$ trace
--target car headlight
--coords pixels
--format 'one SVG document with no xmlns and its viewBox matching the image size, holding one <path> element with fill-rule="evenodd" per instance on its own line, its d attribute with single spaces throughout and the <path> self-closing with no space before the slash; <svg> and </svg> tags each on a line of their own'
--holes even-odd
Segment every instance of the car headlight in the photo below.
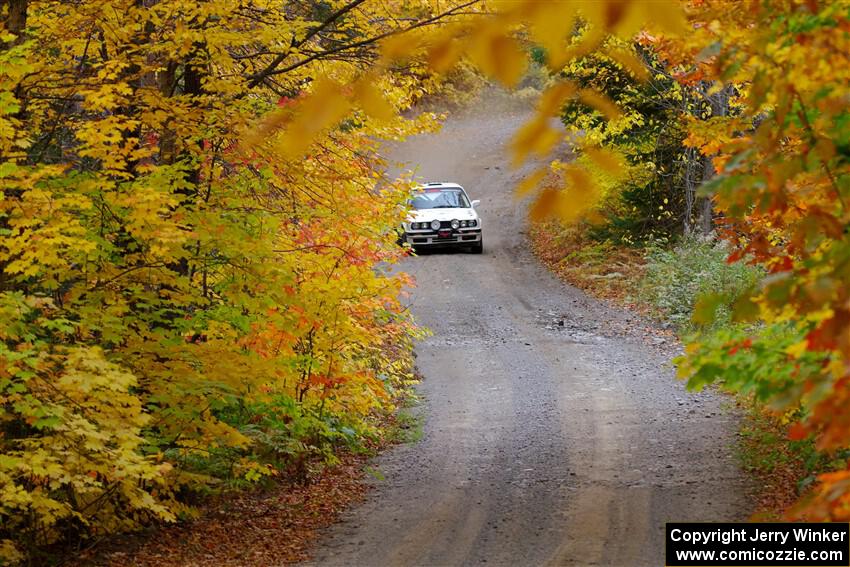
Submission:
<svg viewBox="0 0 850 567">
<path fill-rule="evenodd" d="M 420 228 L 420 223 L 418 222 L 414 222 L 412 223 L 411 224 L 411 229 L 416 230 Z"/>
<path fill-rule="evenodd" d="M 432 220 L 430 224 L 431 228 L 436 231 L 437 230 L 439 229 L 441 224 L 440 221 L 435 219 L 436 220 Z"/>
<path fill-rule="evenodd" d="M 471 220 L 468 222 L 468 226 L 473 227 L 477 226 L 477 220 Z"/>
<path fill-rule="evenodd" d="M 457 229 L 460 227 L 460 223 L 457 219 L 451 221 L 451 225 L 452 229 Z"/>
</svg>

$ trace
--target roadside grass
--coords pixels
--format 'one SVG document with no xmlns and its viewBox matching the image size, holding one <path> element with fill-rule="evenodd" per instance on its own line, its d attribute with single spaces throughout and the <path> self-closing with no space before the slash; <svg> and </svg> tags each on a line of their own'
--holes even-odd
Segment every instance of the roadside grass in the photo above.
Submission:
<svg viewBox="0 0 850 567">
<path fill-rule="evenodd" d="M 424 416 L 419 412 L 411 411 L 408 409 L 400 409 L 395 416 L 395 422 L 392 428 L 389 432 L 388 439 L 391 444 L 402 444 L 415 443 L 421 440 L 424 434 Z"/>
<path fill-rule="evenodd" d="M 423 399 L 411 387 L 397 405 L 397 409 L 392 418 L 392 423 L 387 432 L 387 441 L 391 444 L 403 444 L 420 442 L 424 434 L 424 414 L 422 410 Z M 421 379 L 421 373 L 416 372 L 417 381 Z"/>
<path fill-rule="evenodd" d="M 725 243 L 697 237 L 683 238 L 672 246 L 665 242 L 653 243 L 644 250 L 646 263 L 643 278 L 639 283 L 638 296 L 642 303 L 649 305 L 654 316 L 670 322 L 683 334 L 696 330 L 691 320 L 697 300 L 702 296 L 710 293 L 723 298 L 715 305 L 712 323 L 699 329 L 703 332 L 732 325 L 732 303 L 755 284 L 765 275 L 761 269 L 741 262 L 729 264 L 726 260 L 730 252 Z"/>
<path fill-rule="evenodd" d="M 601 242 L 592 240 L 581 227 L 566 227 L 556 220 L 533 224 L 530 229 L 531 245 L 535 254 L 548 268 L 562 279 L 596 297 L 614 302 L 619 305 L 641 311 L 647 307 L 636 302 L 637 290 L 634 283 L 643 278 L 646 266 L 643 249 L 615 245 L 607 241 Z"/>
</svg>

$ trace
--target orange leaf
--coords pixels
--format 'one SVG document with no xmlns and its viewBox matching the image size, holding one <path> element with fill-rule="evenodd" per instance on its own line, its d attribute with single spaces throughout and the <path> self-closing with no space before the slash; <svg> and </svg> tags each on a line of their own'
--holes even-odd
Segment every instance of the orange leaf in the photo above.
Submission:
<svg viewBox="0 0 850 567">
<path fill-rule="evenodd" d="M 808 428 L 801 423 L 798 422 L 791 425 L 788 430 L 787 436 L 789 440 L 794 441 L 799 441 L 807 438 L 809 434 Z"/>
</svg>

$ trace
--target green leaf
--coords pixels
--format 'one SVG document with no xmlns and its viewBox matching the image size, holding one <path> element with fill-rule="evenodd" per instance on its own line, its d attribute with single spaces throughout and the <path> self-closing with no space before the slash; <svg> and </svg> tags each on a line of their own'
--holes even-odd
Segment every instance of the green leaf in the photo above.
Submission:
<svg viewBox="0 0 850 567">
<path fill-rule="evenodd" d="M 709 325 L 715 320 L 717 308 L 727 301 L 725 294 L 711 292 L 700 296 L 696 301 L 691 319 L 696 325 Z"/>
</svg>

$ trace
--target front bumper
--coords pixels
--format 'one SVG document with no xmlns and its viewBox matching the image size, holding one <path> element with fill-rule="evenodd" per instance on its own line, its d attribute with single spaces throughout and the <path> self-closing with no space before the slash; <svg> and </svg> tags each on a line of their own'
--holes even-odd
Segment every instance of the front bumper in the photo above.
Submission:
<svg viewBox="0 0 850 567">
<path fill-rule="evenodd" d="M 481 229 L 469 229 L 467 230 L 454 230 L 449 234 L 445 236 L 441 236 L 437 231 L 426 230 L 406 232 L 404 235 L 404 242 L 416 247 L 421 246 L 469 245 L 475 244 L 481 242 L 482 238 Z"/>
</svg>

